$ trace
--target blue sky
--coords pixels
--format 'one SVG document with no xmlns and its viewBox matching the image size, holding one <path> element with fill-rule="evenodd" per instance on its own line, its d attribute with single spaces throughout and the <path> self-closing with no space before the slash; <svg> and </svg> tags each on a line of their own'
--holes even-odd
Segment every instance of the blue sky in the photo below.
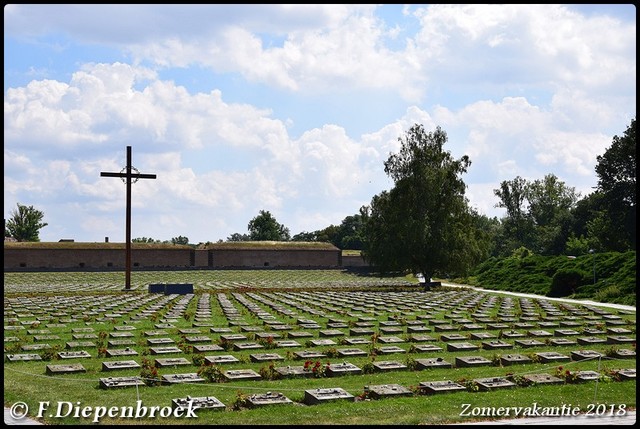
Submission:
<svg viewBox="0 0 640 429">
<path fill-rule="evenodd" d="M 336 225 L 394 184 L 384 173 L 383 161 L 399 149 L 398 139 L 416 122 L 432 132 L 438 125 L 449 135 L 445 148 L 455 159 L 467 154 L 473 163 L 463 178 L 471 206 L 490 217 L 505 215 L 492 191 L 503 181 L 520 177 L 533 181 L 552 173 L 584 197 L 597 185 L 596 161 L 610 146 L 614 135 L 622 135 L 636 114 L 636 10 L 634 5 L 177 5 L 12 5 L 4 7 L 4 217 L 9 218 L 19 203 L 40 209 L 48 225 L 40 231 L 41 242 L 70 238 L 83 242 L 125 241 L 125 186 L 119 179 L 99 177 L 102 171 L 120 171 L 126 164 L 126 146 L 132 146 L 133 166 L 143 173 L 156 174 L 157 180 L 141 180 L 132 187 L 132 236 L 165 240 L 184 235 L 193 243 L 224 240 L 234 233 L 246 233 L 249 221 L 266 209 L 294 235 Z"/>
</svg>

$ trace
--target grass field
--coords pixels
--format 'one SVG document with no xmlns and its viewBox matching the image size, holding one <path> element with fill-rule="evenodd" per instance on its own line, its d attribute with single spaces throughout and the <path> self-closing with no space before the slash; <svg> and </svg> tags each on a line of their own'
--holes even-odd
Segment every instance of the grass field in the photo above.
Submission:
<svg viewBox="0 0 640 429">
<path fill-rule="evenodd" d="M 568 407 L 605 413 L 619 413 L 636 408 L 636 380 L 621 377 L 620 369 L 635 370 L 635 312 L 504 296 L 462 289 L 422 290 L 411 277 L 383 278 L 336 270 L 243 270 L 231 271 L 133 272 L 131 292 L 122 292 L 123 273 L 5 273 L 4 278 L 4 402 L 6 407 L 23 400 L 31 410 L 28 415 L 49 424 L 134 424 L 309 425 L 314 424 L 383 425 L 439 424 L 499 418 L 480 414 L 508 406 L 551 410 Z M 197 418 L 147 417 L 135 419 L 118 417 L 119 410 L 138 405 L 169 410 L 173 399 L 189 397 L 214 397 L 226 406 L 222 410 L 197 409 Z M 191 373 L 212 376 L 212 381 L 101 389 L 99 379 L 111 377 L 145 377 L 148 384 L 165 375 Z M 310 406 L 305 400 L 306 390 L 340 388 L 352 395 L 354 400 L 337 400 Z M 194 295 L 147 294 L 149 283 L 193 283 Z M 278 391 L 292 403 L 249 408 L 249 397 Z M 463 387 L 461 391 L 425 395 L 420 383 L 449 380 Z M 303 367 L 306 362 L 319 371 L 306 377 L 281 378 L 274 368 Z M 219 378 L 224 372 L 250 369 L 261 375 L 261 380 L 230 381 Z M 405 387 L 409 395 L 371 398 L 376 386 Z M 47 374 L 47 365 L 79 364 L 87 371 L 71 374 Z M 144 368 L 103 371 L 103 362 L 134 360 Z M 165 338 L 179 351 L 168 355 L 153 353 L 152 339 Z M 335 368 L 346 362 L 358 367 L 361 373 L 329 376 L 327 366 Z M 487 378 L 511 381 L 515 385 L 484 391 L 478 380 Z M 204 366 L 204 357 L 225 355 L 236 357 L 236 362 Z M 419 361 L 433 358 L 452 363 L 451 367 L 420 369 Z M 489 363 L 483 366 L 462 367 L 459 357 L 484 357 Z M 559 376 L 558 384 L 532 383 L 526 380 L 532 375 Z M 538 354 L 548 352 L 573 357 L 569 360 L 544 363 Z M 184 358 L 188 364 L 156 368 L 161 358 Z M 85 350 L 91 357 L 59 359 L 57 352 Z M 42 361 L 8 361 L 8 356 L 39 353 Z M 511 331 L 541 343 L 530 347 L 519 346 Z M 517 354 L 532 359 L 529 363 L 506 365 L 504 359 Z M 580 360 L 571 353 L 589 349 L 601 357 Z M 100 407 L 118 407 L 113 417 L 95 417 Z M 136 355 L 108 357 L 106 352 L 128 348 Z M 220 351 L 197 352 L 196 345 L 220 345 Z M 490 349 L 491 342 L 500 340 L 513 346 L 506 349 Z M 265 353 L 278 355 L 278 359 L 255 361 L 253 356 Z M 596 379 L 583 381 L 577 376 L 591 371 L 598 373 Z M 319 352 L 323 357 L 301 358 L 296 352 Z M 395 362 L 390 371 L 375 367 L 380 362 Z M 364 355 L 340 355 L 346 349 L 360 349 Z M 263 348 L 236 348 L 237 344 L 257 344 Z M 94 345 L 66 348 L 72 343 L 90 342 Z M 225 335 L 242 335 L 244 339 L 224 340 Z M 459 343 L 469 343 L 473 348 L 456 350 Z M 440 347 L 440 351 L 423 351 L 425 345 Z M 207 336 L 208 342 L 191 341 L 193 337 Z M 300 346 L 280 346 L 281 342 L 297 342 Z"/>
</svg>

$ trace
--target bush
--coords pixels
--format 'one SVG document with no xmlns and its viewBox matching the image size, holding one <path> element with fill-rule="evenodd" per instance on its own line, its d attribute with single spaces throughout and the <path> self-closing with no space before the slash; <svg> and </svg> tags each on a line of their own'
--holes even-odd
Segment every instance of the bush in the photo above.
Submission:
<svg viewBox="0 0 640 429">
<path fill-rule="evenodd" d="M 550 290 L 546 295 L 550 297 L 564 297 L 573 294 L 577 288 L 581 285 L 583 280 L 588 275 L 579 269 L 559 269 L 553 276 Z"/>
</svg>

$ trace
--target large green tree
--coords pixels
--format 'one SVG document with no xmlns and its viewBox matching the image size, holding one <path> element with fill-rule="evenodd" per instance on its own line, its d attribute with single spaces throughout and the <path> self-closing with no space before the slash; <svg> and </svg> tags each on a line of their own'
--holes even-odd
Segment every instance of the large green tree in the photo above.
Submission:
<svg viewBox="0 0 640 429">
<path fill-rule="evenodd" d="M 259 214 L 250 221 L 248 225 L 249 236 L 251 241 L 290 241 L 290 233 L 288 228 L 278 222 L 272 214 L 268 211 L 260 210 Z"/>
<path fill-rule="evenodd" d="M 11 216 L 7 222 L 5 228 L 6 228 L 5 235 L 12 237 L 18 241 L 23 242 L 40 242 L 39 233 L 40 229 L 41 229 L 49 224 L 42 221 L 45 214 L 41 211 L 36 209 L 32 206 L 28 206 L 17 203 L 17 210 L 15 209 L 11 212 Z"/>
<path fill-rule="evenodd" d="M 447 139 L 446 133 L 439 126 L 432 132 L 427 132 L 421 124 L 414 124 L 399 141 L 401 145 L 399 152 L 391 155 L 384 164 L 384 172 L 394 180 L 394 188 L 373 197 L 370 206 L 362 207 L 361 212 L 364 223 L 364 243 L 363 256 L 382 273 L 393 270 L 410 271 L 415 274 L 422 273 L 427 280 L 437 274 L 466 274 L 482 255 L 474 229 L 474 219 L 465 196 L 466 185 L 459 176 L 466 172 L 472 161 L 466 155 L 457 160 L 443 149 Z"/>
<path fill-rule="evenodd" d="M 614 136 L 612 144 L 602 156 L 598 156 L 595 171 L 599 178 L 596 192 L 603 193 L 604 210 L 590 226 L 594 239 L 603 250 L 623 251 L 636 248 L 636 130 L 636 121 L 634 117 L 622 136 Z"/>
</svg>

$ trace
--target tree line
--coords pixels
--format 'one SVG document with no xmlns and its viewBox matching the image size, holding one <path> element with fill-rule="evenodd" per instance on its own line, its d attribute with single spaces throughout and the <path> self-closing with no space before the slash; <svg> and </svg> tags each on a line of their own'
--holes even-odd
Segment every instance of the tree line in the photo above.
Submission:
<svg viewBox="0 0 640 429">
<path fill-rule="evenodd" d="M 267 210 L 261 210 L 248 224 L 246 233 L 232 233 L 225 241 L 308 241 L 329 242 L 341 249 L 361 250 L 364 258 L 381 273 L 401 271 L 423 274 L 427 279 L 435 275 L 466 275 L 474 266 L 491 257 L 505 257 L 516 253 L 533 253 L 543 255 L 581 255 L 589 252 L 622 251 L 636 250 L 636 145 L 635 141 L 636 123 L 635 117 L 621 136 L 614 136 L 611 145 L 597 160 L 595 170 L 598 180 L 594 191 L 583 197 L 551 172 L 540 179 L 527 180 L 519 176 L 500 183 L 493 193 L 498 199 L 496 207 L 505 208 L 506 214 L 500 219 L 480 214 L 471 206 L 465 195 L 466 185 L 461 177 L 473 162 L 466 155 L 456 160 L 444 148 L 448 140 L 446 132 L 439 127 L 428 133 L 421 124 L 415 124 L 399 138 L 400 148 L 397 153 L 391 153 L 384 163 L 384 172 L 395 182 L 391 189 L 373 196 L 369 205 L 362 206 L 358 213 L 345 217 L 340 224 L 311 232 L 304 231 L 294 235 Z M 48 224 L 42 222 L 44 214 L 31 206 L 18 205 L 18 209 L 5 224 L 5 235 L 20 241 L 39 241 L 38 231 Z M 170 239 L 173 244 L 190 244 L 187 237 L 180 236 Z M 161 241 L 143 237 L 131 241 L 153 243 Z"/>
</svg>

